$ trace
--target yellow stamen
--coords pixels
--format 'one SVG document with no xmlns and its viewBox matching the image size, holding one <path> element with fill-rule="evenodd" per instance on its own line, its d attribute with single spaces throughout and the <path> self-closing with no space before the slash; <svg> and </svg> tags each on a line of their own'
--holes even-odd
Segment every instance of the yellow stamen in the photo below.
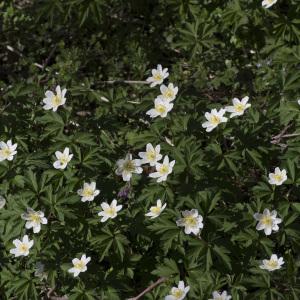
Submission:
<svg viewBox="0 0 300 300">
<path fill-rule="evenodd" d="M 75 262 L 74 266 L 76 269 L 83 270 L 83 269 L 85 266 L 85 265 L 83 261 L 80 261 L 76 263 Z"/>
<path fill-rule="evenodd" d="M 176 299 L 180 299 L 183 295 L 183 291 L 179 289 L 176 289 L 172 294 Z"/>
<path fill-rule="evenodd" d="M 192 227 L 197 225 L 197 219 L 193 216 L 188 216 L 184 218 L 184 220 L 185 224 Z"/>
<path fill-rule="evenodd" d="M 23 243 L 20 247 L 20 251 L 23 252 L 27 252 L 28 250 L 28 246 L 24 244 Z"/>
<path fill-rule="evenodd" d="M 261 220 L 262 223 L 267 226 L 271 226 L 272 224 L 272 220 L 271 216 L 264 216 Z"/>
<path fill-rule="evenodd" d="M 161 114 L 166 112 L 166 107 L 164 105 L 158 104 L 155 109 L 160 113 L 161 113 Z"/>
<path fill-rule="evenodd" d="M 267 262 L 267 265 L 271 268 L 276 268 L 278 266 L 278 262 L 274 260 L 271 260 Z"/>
<path fill-rule="evenodd" d="M 151 161 L 155 159 L 156 158 L 156 154 L 155 151 L 154 151 L 147 152 L 147 156 L 146 154 L 147 159 Z"/>
<path fill-rule="evenodd" d="M 35 213 L 33 214 L 32 214 L 29 216 L 30 220 L 36 223 L 40 223 L 41 221 L 41 219 L 39 215 Z"/>
<path fill-rule="evenodd" d="M 59 106 L 60 105 L 62 101 L 61 102 L 61 97 L 60 97 L 56 95 L 56 97 L 55 95 L 52 99 L 52 104 L 55 106 Z"/>
<path fill-rule="evenodd" d="M 245 109 L 245 105 L 244 105 L 240 103 L 239 103 L 234 106 L 234 107 L 237 113 L 238 111 L 239 113 L 244 111 Z"/>
<path fill-rule="evenodd" d="M 162 165 L 160 169 L 159 168 L 159 173 L 163 174 L 167 174 L 169 171 L 169 167 L 166 165 Z"/>
<path fill-rule="evenodd" d="M 220 118 L 218 116 L 212 115 L 210 121 L 213 125 L 218 125 L 220 122 Z"/>
<path fill-rule="evenodd" d="M 159 214 L 161 210 L 161 208 L 159 207 L 152 207 L 151 206 L 150 211 L 155 214 Z"/>
</svg>

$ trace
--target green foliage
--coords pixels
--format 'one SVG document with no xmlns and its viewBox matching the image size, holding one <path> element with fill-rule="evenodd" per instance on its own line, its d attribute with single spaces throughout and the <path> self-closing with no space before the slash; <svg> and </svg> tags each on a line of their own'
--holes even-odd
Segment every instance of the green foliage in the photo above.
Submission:
<svg viewBox="0 0 300 300">
<path fill-rule="evenodd" d="M 160 277 L 166 277 L 165 281 L 145 295 L 144 299 L 164 299 L 171 287 L 183 279 L 191 288 L 186 299 L 209 299 L 214 290 L 227 290 L 235 300 L 300 299 L 299 261 L 300 239 L 299 167 L 300 141 L 300 107 L 296 101 L 300 96 L 300 8 L 298 0 L 280 0 L 269 9 L 262 8 L 260 0 L 128 0 L 69 0 L 19 1 L 0 1 L 1 50 L 0 89 L 0 141 L 11 140 L 19 145 L 13 161 L 0 161 L 0 193 L 6 200 L 6 205 L 0 211 L 1 254 L 0 299 L 46 299 L 50 288 L 53 296 L 67 295 L 70 300 L 88 299 L 121 300 L 136 296 Z M 115 173 L 116 161 L 131 152 L 136 159 L 147 143 L 160 144 L 162 153 L 177 161 L 166 182 L 159 183 L 143 174 L 134 176 L 129 185 L 130 190 L 127 199 L 117 196 L 126 184 Z M 149 119 L 146 115 L 159 91 L 144 84 L 127 84 L 125 80 L 144 81 L 159 62 L 170 70 L 170 81 L 180 88 L 172 110 L 166 118 Z M 231 119 L 208 134 L 202 127 L 205 111 L 230 105 L 233 97 L 240 98 L 250 96 L 251 106 L 243 116 Z M 196 208 L 203 217 L 204 227 L 200 237 L 186 234 L 176 223 L 181 211 Z M 264 208 L 275 209 L 282 220 L 279 231 L 269 236 L 255 229 L 254 213 L 262 212 Z M 42 110 L 42 100 L 46 90 L 54 90 L 56 85 L 68 88 L 66 105 L 55 112 Z M 28 206 L 45 212 L 48 222 L 37 235 L 25 229 L 25 221 L 20 218 Z M 115 197 L 123 207 L 117 218 L 101 223 L 97 214 L 103 201 L 111 202 Z M 28 256 L 15 258 L 9 253 L 14 239 L 19 239 L 27 233 L 35 243 Z M 91 257 L 87 272 L 74 279 L 68 272 L 72 259 L 84 253 Z M 101 192 L 93 202 L 81 202 L 77 192 L 85 182 L 95 181 Z M 259 268 L 260 260 L 269 258 L 272 252 L 284 257 L 285 263 L 280 271 L 268 272 Z M 68 146 L 74 157 L 64 171 L 53 169 L 54 151 L 61 151 Z M 275 188 L 268 183 L 268 175 L 275 167 L 286 168 L 288 179 L 284 184 Z M 167 203 L 167 209 L 156 219 L 148 219 L 145 214 L 158 198 Z M 46 277 L 36 276 L 36 262 L 44 263 Z"/>
</svg>

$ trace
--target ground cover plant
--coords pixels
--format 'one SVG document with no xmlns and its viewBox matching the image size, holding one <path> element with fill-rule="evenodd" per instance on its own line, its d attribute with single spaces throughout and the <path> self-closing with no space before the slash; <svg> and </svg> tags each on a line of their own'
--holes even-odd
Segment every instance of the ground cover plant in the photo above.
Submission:
<svg viewBox="0 0 300 300">
<path fill-rule="evenodd" d="M 12 0 L 0 2 L 0 62 L 0 298 L 24 300 L 46 299 L 131 300 L 146 299 L 184 300 L 300 299 L 299 265 L 300 233 L 299 173 L 300 135 L 300 7 L 298 0 L 130 0 L 126 1 L 108 0 Z"/>
</svg>

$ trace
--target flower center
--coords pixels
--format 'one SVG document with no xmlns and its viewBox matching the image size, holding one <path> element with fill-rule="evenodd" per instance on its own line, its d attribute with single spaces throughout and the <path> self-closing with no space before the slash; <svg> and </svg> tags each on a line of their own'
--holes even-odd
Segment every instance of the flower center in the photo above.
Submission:
<svg viewBox="0 0 300 300">
<path fill-rule="evenodd" d="M 172 294 L 176 299 L 180 299 L 183 295 L 183 291 L 179 289 L 176 289 Z"/>
<path fill-rule="evenodd" d="M 162 75 L 159 73 L 157 73 L 153 76 L 154 80 L 159 81 L 163 79 Z"/>
<path fill-rule="evenodd" d="M 197 219 L 195 217 L 191 216 L 188 216 L 184 218 L 185 222 L 186 225 L 192 227 L 196 226 L 197 224 Z"/>
<path fill-rule="evenodd" d="M 174 93 L 171 89 L 167 89 L 164 94 L 164 97 L 167 98 L 173 98 L 174 97 Z"/>
<path fill-rule="evenodd" d="M 109 208 L 104 212 L 107 212 L 105 213 L 111 217 L 115 215 L 116 211 L 116 209 L 114 208 Z"/>
<path fill-rule="evenodd" d="M 245 110 L 245 105 L 244 105 L 240 103 L 238 105 L 237 103 L 234 107 L 236 111 L 237 112 L 241 113 L 242 112 Z"/>
<path fill-rule="evenodd" d="M 211 116 L 210 122 L 214 125 L 218 125 L 220 122 L 220 118 L 218 116 L 212 115 L 214 116 Z"/>
<path fill-rule="evenodd" d="M 150 211 L 155 214 L 159 214 L 161 210 L 161 208 L 159 207 L 152 207 L 151 206 Z"/>
<path fill-rule="evenodd" d="M 61 98 L 58 96 L 56 95 L 52 98 L 52 102 L 53 106 L 59 106 L 61 103 Z"/>
<path fill-rule="evenodd" d="M 80 261 L 76 263 L 75 262 L 74 266 L 76 269 L 83 270 L 85 266 L 84 262 L 82 261 Z"/>
<path fill-rule="evenodd" d="M 128 172 L 134 172 L 135 170 L 135 166 L 133 162 L 134 161 L 129 160 L 127 161 L 125 161 L 123 167 L 124 170 Z"/>
<path fill-rule="evenodd" d="M 155 151 L 151 151 L 147 153 L 147 159 L 151 161 L 155 160 L 156 156 L 156 155 Z"/>
<path fill-rule="evenodd" d="M 274 260 L 269 260 L 271 261 L 268 261 L 267 265 L 271 268 L 276 268 L 278 266 L 278 262 Z"/>
<path fill-rule="evenodd" d="M 168 173 L 169 171 L 169 167 L 166 165 L 162 165 L 159 171 L 159 173 L 163 174 L 163 175 Z"/>
<path fill-rule="evenodd" d="M 83 196 L 88 197 L 93 196 L 94 195 L 94 191 L 90 188 L 86 188 L 85 190 L 84 188 L 83 195 Z"/>
<path fill-rule="evenodd" d="M 37 214 L 31 214 L 30 216 L 30 220 L 36 223 L 41 223 L 41 219 L 39 215 Z"/>
<path fill-rule="evenodd" d="M 276 175 L 274 175 L 274 179 L 279 182 L 282 181 L 283 178 L 282 175 L 278 174 Z"/>
<path fill-rule="evenodd" d="M 66 156 L 62 156 L 59 160 L 62 165 L 69 163 L 68 162 L 68 158 Z"/>
<path fill-rule="evenodd" d="M 5 148 L 1 150 L 1 154 L 6 157 L 10 156 L 10 155 L 12 151 L 8 148 Z"/>
<path fill-rule="evenodd" d="M 166 111 L 166 107 L 164 105 L 158 104 L 156 108 L 156 110 L 160 113 L 165 113 Z"/>
<path fill-rule="evenodd" d="M 26 244 L 22 244 L 20 247 L 20 252 L 23 252 L 24 253 L 28 251 L 28 246 Z"/>
<path fill-rule="evenodd" d="M 262 223 L 267 226 L 271 226 L 273 222 L 271 217 L 269 216 L 264 216 L 261 220 Z"/>
</svg>

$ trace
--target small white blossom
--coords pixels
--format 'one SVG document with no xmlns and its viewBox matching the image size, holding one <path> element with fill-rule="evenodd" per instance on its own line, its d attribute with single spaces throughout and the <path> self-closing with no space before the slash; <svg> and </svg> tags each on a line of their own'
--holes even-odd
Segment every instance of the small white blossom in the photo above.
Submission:
<svg viewBox="0 0 300 300">
<path fill-rule="evenodd" d="M 232 297 L 229 295 L 227 295 L 227 291 L 222 291 L 224 292 L 220 293 L 216 291 L 215 290 L 212 294 L 213 298 L 209 299 L 210 300 L 230 300 Z"/>
<path fill-rule="evenodd" d="M 65 104 L 66 100 L 65 95 L 67 91 L 68 90 L 64 89 L 61 92 L 61 87 L 58 85 L 56 88 L 56 95 L 51 91 L 47 90 L 45 93 L 46 98 L 43 99 L 43 103 L 46 104 L 42 107 L 46 110 L 51 110 L 51 109 L 55 112 L 58 108 L 60 106 Z"/>
<path fill-rule="evenodd" d="M 1 209 L 5 206 L 6 202 L 6 199 L 2 196 L 0 194 L 0 209 Z"/>
<path fill-rule="evenodd" d="M 172 84 L 174 83 L 169 83 L 168 86 L 162 85 L 160 87 L 161 95 L 158 97 L 160 97 L 164 100 L 169 101 L 169 102 L 174 100 L 175 99 L 178 92 L 178 87 L 176 87 Z"/>
<path fill-rule="evenodd" d="M 164 70 L 160 64 L 158 64 L 157 67 L 157 69 L 152 69 L 152 76 L 146 79 L 148 80 L 145 80 L 149 83 L 151 83 L 150 86 L 150 87 L 154 87 L 155 86 L 163 83 L 164 79 L 168 77 L 169 76 L 168 69 L 169 68 L 164 68 Z"/>
<path fill-rule="evenodd" d="M 16 248 L 11 249 L 10 252 L 12 254 L 16 256 L 14 257 L 24 256 L 28 256 L 29 252 L 29 249 L 33 246 L 34 242 L 33 240 L 29 240 L 28 237 L 28 235 L 24 235 L 24 236 L 22 239 L 22 241 L 18 239 L 13 240 L 13 244 L 14 244 Z"/>
<path fill-rule="evenodd" d="M 41 279 L 39 280 L 47 279 L 48 275 L 45 271 L 45 265 L 43 263 L 39 262 L 37 262 L 35 267 L 35 271 L 34 276 L 38 277 L 39 278 Z"/>
<path fill-rule="evenodd" d="M 198 214 L 198 210 L 197 209 L 193 209 L 190 211 L 186 210 L 181 212 L 183 217 L 176 221 L 177 226 L 181 227 L 185 227 L 183 231 L 187 234 L 191 234 L 192 233 L 196 235 L 198 234 L 203 227 L 203 218 L 202 216 Z"/>
<path fill-rule="evenodd" d="M 263 214 L 257 213 L 256 213 L 253 215 L 256 220 L 259 221 L 256 227 L 257 230 L 264 230 L 264 232 L 266 235 L 270 235 L 272 233 L 272 229 L 273 231 L 277 231 L 279 230 L 279 226 L 276 224 L 279 224 L 283 221 L 279 218 L 276 218 L 277 212 L 278 211 L 274 210 L 271 212 L 270 213 L 269 209 L 264 209 Z"/>
<path fill-rule="evenodd" d="M 269 180 L 268 182 L 273 185 L 282 185 L 283 182 L 287 180 L 287 173 L 285 169 L 280 170 L 277 166 L 274 173 L 269 173 Z"/>
<path fill-rule="evenodd" d="M 185 285 L 183 281 L 179 281 L 178 286 L 179 287 L 172 287 L 170 294 L 165 297 L 165 300 L 183 300 L 186 296 L 190 289 L 190 287 L 188 286 L 185 287 Z"/>
<path fill-rule="evenodd" d="M 148 143 L 146 146 L 146 152 L 139 152 L 138 156 L 139 155 L 141 159 L 141 163 L 144 164 L 149 163 L 151 167 L 152 166 L 155 166 L 158 161 L 161 160 L 162 156 L 160 153 L 160 145 L 155 146 L 155 149 L 151 143 Z"/>
<path fill-rule="evenodd" d="M 53 165 L 55 169 L 64 169 L 68 166 L 67 165 L 71 160 L 73 156 L 74 155 L 69 153 L 69 149 L 70 148 L 66 147 L 63 152 L 63 153 L 59 151 L 56 151 L 55 154 L 57 161 L 54 162 Z"/>
<path fill-rule="evenodd" d="M 122 175 L 123 181 L 130 181 L 131 178 L 133 173 L 140 174 L 141 174 L 143 170 L 141 166 L 141 160 L 137 159 L 132 160 L 132 156 L 131 154 L 127 154 L 125 158 L 126 159 L 121 159 L 117 161 L 117 167 L 116 174 L 120 176 Z"/>
<path fill-rule="evenodd" d="M 33 232 L 35 233 L 39 233 L 41 229 L 41 224 L 47 224 L 47 220 L 44 216 L 44 213 L 41 211 L 35 211 L 31 208 L 27 208 L 27 213 L 23 213 L 21 216 L 22 219 L 27 221 L 25 225 L 26 229 L 28 229 L 33 228 Z"/>
<path fill-rule="evenodd" d="M 266 259 L 262 261 L 262 265 L 260 265 L 260 268 L 263 269 L 270 271 L 270 272 L 276 270 L 281 269 L 281 267 L 284 263 L 283 257 L 278 258 L 276 254 L 272 254 L 270 260 L 266 260 Z"/>
<path fill-rule="evenodd" d="M 17 143 L 14 144 L 13 145 L 11 140 L 8 140 L 7 143 L 6 143 L 2 141 L 0 143 L 0 162 L 5 160 L 12 161 L 14 157 L 14 155 L 18 152 L 16 151 L 17 145 Z"/>
<path fill-rule="evenodd" d="M 108 203 L 104 202 L 101 203 L 101 208 L 104 210 L 100 212 L 97 215 L 102 217 L 101 222 L 105 222 L 110 218 L 112 219 L 116 217 L 118 212 L 122 209 L 122 205 L 117 205 L 117 200 L 115 199 L 114 198 L 110 205 Z"/>
<path fill-rule="evenodd" d="M 264 0 L 262 1 L 262 5 L 264 8 L 268 8 L 275 4 L 277 1 L 278 0 Z"/>
<path fill-rule="evenodd" d="M 157 178 L 157 182 L 166 181 L 169 174 L 171 174 L 174 166 L 175 164 L 175 160 L 169 162 L 169 157 L 166 155 L 164 158 L 163 162 L 162 164 L 157 162 L 155 166 L 156 170 L 157 171 L 152 173 L 148 176 L 152 178 Z"/>
<path fill-rule="evenodd" d="M 201 125 L 203 126 L 201 127 L 206 128 L 206 132 L 210 132 L 214 129 L 221 123 L 227 122 L 228 118 L 222 116 L 225 114 L 226 110 L 224 109 L 220 109 L 219 112 L 215 109 L 212 109 L 210 113 L 208 112 L 205 113 L 205 118 L 208 120 Z"/>
<path fill-rule="evenodd" d="M 164 118 L 167 116 L 168 112 L 172 110 L 173 106 L 173 103 L 171 103 L 168 101 L 161 99 L 163 98 L 157 97 L 154 102 L 155 107 L 154 108 L 147 111 L 146 114 L 153 118 L 160 116 L 160 117 Z"/>
<path fill-rule="evenodd" d="M 250 105 L 252 104 L 247 103 L 249 99 L 248 95 L 247 97 L 245 97 L 241 100 L 240 100 L 237 98 L 235 98 L 232 100 L 233 106 L 229 106 L 225 107 L 226 111 L 231 113 L 230 118 L 237 116 L 240 116 L 244 114 L 245 110 L 252 106 Z"/>
<path fill-rule="evenodd" d="M 158 199 L 156 205 L 157 206 L 152 206 L 151 205 L 150 210 L 149 212 L 145 214 L 145 216 L 149 216 L 152 220 L 153 219 L 159 216 L 165 208 L 167 206 L 166 202 L 162 207 L 162 203 L 160 199 Z"/>
<path fill-rule="evenodd" d="M 93 201 L 96 196 L 100 193 L 100 191 L 96 189 L 96 183 L 94 182 L 90 182 L 92 183 L 84 183 L 84 185 L 82 189 L 80 189 L 77 191 L 78 195 L 82 197 L 81 200 L 83 202 L 89 201 Z"/>
<path fill-rule="evenodd" d="M 87 264 L 90 262 L 91 258 L 92 257 L 87 257 L 85 256 L 87 255 L 83 254 L 80 259 L 76 258 L 72 259 L 73 267 L 68 270 L 69 273 L 73 273 L 74 277 L 77 277 L 81 272 L 85 272 L 87 269 Z"/>
<path fill-rule="evenodd" d="M 300 99 L 297 100 L 297 101 L 300 106 Z"/>
</svg>

